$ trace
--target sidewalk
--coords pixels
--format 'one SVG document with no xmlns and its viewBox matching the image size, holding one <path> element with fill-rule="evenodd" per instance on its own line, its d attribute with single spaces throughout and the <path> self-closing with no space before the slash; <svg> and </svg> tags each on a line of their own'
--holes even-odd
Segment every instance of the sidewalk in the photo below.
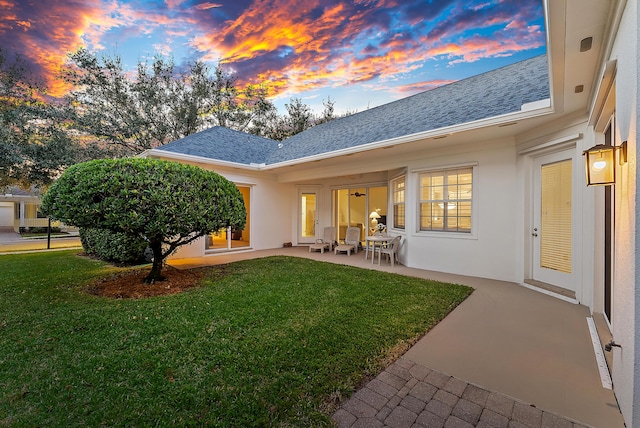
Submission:
<svg viewBox="0 0 640 428">
<path fill-rule="evenodd" d="M 23 238 L 10 227 L 0 227 L 0 254 L 24 251 L 30 251 L 47 250 L 47 237 L 37 238 Z M 50 241 L 50 249 L 56 249 L 79 248 L 81 245 L 78 235 L 66 237 L 52 237 Z"/>
</svg>

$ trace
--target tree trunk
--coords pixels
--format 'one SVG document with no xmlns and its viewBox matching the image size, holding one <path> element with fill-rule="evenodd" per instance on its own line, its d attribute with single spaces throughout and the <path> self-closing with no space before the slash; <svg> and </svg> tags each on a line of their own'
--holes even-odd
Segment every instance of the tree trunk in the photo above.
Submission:
<svg viewBox="0 0 640 428">
<path fill-rule="evenodd" d="M 155 282 L 164 280 L 165 279 L 161 274 L 163 262 L 162 253 L 162 245 L 161 241 L 152 240 L 149 244 L 152 251 L 153 257 L 153 261 L 152 268 L 149 274 L 145 279 L 145 282 L 150 284 Z"/>
</svg>

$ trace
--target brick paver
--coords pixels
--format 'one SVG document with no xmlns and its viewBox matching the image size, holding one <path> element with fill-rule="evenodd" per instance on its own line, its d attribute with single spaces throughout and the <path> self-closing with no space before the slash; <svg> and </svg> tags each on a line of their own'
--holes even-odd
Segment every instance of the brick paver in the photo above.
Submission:
<svg viewBox="0 0 640 428">
<path fill-rule="evenodd" d="M 512 398 L 419 365 L 401 357 L 343 404 L 333 415 L 332 420 L 338 428 L 382 427 L 395 428 L 466 428 L 470 427 L 541 428 L 587 428 L 582 424 L 542 410 Z"/>
</svg>

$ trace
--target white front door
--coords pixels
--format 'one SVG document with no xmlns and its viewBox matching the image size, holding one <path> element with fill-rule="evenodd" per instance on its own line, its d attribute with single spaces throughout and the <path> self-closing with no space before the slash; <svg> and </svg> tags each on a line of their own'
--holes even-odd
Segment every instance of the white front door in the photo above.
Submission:
<svg viewBox="0 0 640 428">
<path fill-rule="evenodd" d="M 298 202 L 298 242 L 303 244 L 314 243 L 318 233 L 318 214 L 319 206 L 318 201 L 319 199 L 316 190 L 312 189 L 299 189 Z"/>
<path fill-rule="evenodd" d="M 574 242 L 576 238 L 574 230 L 574 208 L 573 151 L 569 150 L 535 158 L 534 186 L 534 199 L 533 226 L 531 231 L 533 244 L 533 279 L 539 281 L 573 291 L 577 291 L 574 281 Z"/>
</svg>

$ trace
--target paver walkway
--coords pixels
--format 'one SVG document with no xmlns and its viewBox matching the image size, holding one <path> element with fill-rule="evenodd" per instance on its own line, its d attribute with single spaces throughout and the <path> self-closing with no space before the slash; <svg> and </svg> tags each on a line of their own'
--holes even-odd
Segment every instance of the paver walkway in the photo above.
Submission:
<svg viewBox="0 0 640 428">
<path fill-rule="evenodd" d="M 333 420 L 339 428 L 374 428 L 378 427 L 401 428 L 443 428 L 494 427 L 517 428 L 523 427 L 540 428 L 582 428 L 584 425 L 539 409 L 501 394 L 490 391 L 415 363 L 405 358 L 400 358 L 343 404 L 333 416 Z"/>
</svg>

